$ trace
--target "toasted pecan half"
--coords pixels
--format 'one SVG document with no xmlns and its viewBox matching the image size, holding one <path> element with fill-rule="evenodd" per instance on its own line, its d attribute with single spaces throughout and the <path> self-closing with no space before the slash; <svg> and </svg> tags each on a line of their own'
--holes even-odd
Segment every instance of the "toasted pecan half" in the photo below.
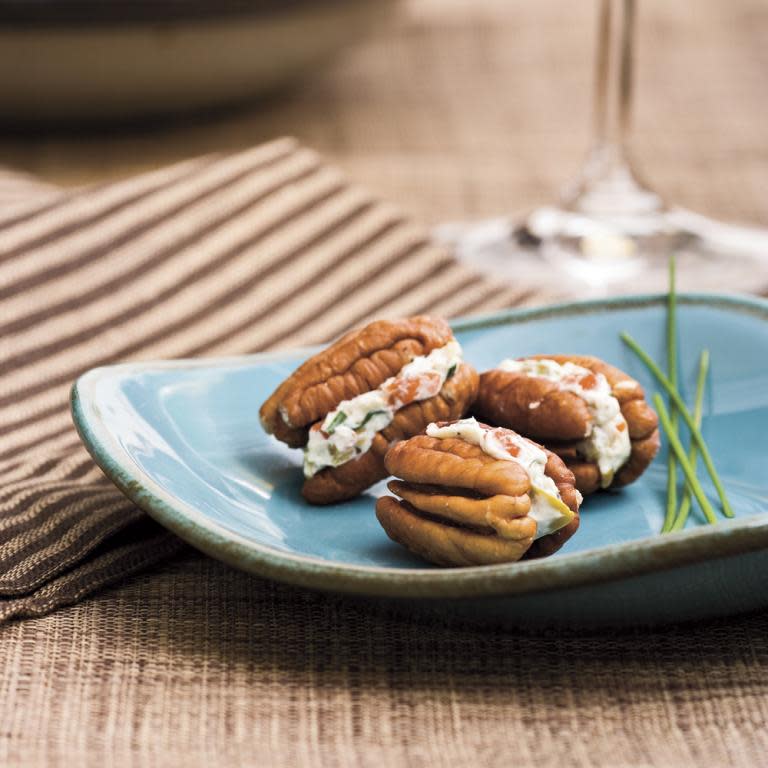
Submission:
<svg viewBox="0 0 768 768">
<path fill-rule="evenodd" d="M 389 537 L 430 562 L 446 566 L 468 566 L 512 562 L 525 557 L 538 557 L 556 551 L 578 528 L 579 496 L 575 489 L 573 475 L 557 456 L 549 452 L 545 471 L 555 481 L 563 502 L 576 514 L 571 523 L 555 532 L 536 539 L 537 521 L 529 515 L 531 507 L 531 481 L 525 469 L 518 462 L 495 459 L 477 446 L 460 439 L 441 439 L 420 435 L 395 445 L 388 451 L 385 460 L 387 470 L 403 479 L 391 481 L 387 487 L 401 499 L 386 496 L 377 500 L 376 515 Z"/>
<path fill-rule="evenodd" d="M 293 447 L 301 447 L 307 443 L 309 427 L 324 417 L 342 402 L 379 387 L 387 379 L 395 375 L 414 358 L 446 345 L 454 335 L 444 319 L 422 315 L 395 321 L 379 320 L 349 332 L 328 347 L 305 362 L 274 391 L 260 409 L 261 422 L 266 432 Z"/>
<path fill-rule="evenodd" d="M 591 415 L 585 402 L 578 394 L 560 389 L 558 383 L 524 373 L 494 369 L 481 374 L 479 395 L 474 409 L 478 416 L 494 424 L 510 428 L 535 440 L 541 441 L 564 460 L 574 473 L 578 490 L 585 495 L 601 488 L 601 476 L 597 465 L 578 454 L 576 446 L 591 429 Z M 561 364 L 568 362 L 604 375 L 627 423 L 631 447 L 631 456 L 614 477 L 610 487 L 621 487 L 634 481 L 643 473 L 659 450 L 658 417 L 646 401 L 641 385 L 621 370 L 593 356 L 567 355 L 532 355 L 530 359 L 550 359 Z"/>
<path fill-rule="evenodd" d="M 389 496 L 379 498 L 376 504 L 376 516 L 390 538 L 424 559 L 438 565 L 454 567 L 496 564 L 516 561 L 522 558 L 532 545 L 535 523 L 526 517 L 527 531 L 521 526 L 518 537 L 501 537 L 488 531 L 450 525 L 419 513 L 409 502 L 401 501 Z"/>
</svg>

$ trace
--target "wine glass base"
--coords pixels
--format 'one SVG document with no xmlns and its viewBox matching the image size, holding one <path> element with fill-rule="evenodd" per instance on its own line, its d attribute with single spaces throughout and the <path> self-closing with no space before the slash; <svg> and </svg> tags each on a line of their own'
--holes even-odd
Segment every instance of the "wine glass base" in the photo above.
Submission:
<svg viewBox="0 0 768 768">
<path fill-rule="evenodd" d="M 614 294 L 664 291 L 667 286 L 667 265 L 670 254 L 676 255 L 679 288 L 686 291 L 753 292 L 768 287 L 768 230 L 723 223 L 679 208 L 631 214 L 598 217 L 555 207 L 544 207 L 517 221 L 501 218 L 471 223 L 444 224 L 435 230 L 435 238 L 451 247 L 459 259 L 475 270 L 506 281 L 544 290 L 565 297 L 590 297 Z"/>
</svg>

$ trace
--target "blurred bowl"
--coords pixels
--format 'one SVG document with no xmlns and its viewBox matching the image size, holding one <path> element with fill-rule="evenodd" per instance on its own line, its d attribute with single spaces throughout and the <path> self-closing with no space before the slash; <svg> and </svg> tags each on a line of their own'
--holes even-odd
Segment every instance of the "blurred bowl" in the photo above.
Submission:
<svg viewBox="0 0 768 768">
<path fill-rule="evenodd" d="M 273 90 L 314 69 L 342 47 L 366 34 L 393 5 L 393 0 L 147 0 L 0 0 L 0 120 L 7 123 L 122 119 L 181 112 L 234 103 Z"/>
</svg>

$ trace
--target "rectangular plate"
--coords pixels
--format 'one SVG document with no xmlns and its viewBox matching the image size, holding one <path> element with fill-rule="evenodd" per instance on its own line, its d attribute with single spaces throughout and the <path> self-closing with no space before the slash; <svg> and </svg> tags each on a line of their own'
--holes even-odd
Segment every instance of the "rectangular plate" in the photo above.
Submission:
<svg viewBox="0 0 768 768">
<path fill-rule="evenodd" d="M 682 394 L 690 401 L 700 350 L 708 347 L 712 359 L 702 428 L 738 518 L 705 527 L 696 508 L 686 531 L 660 536 L 667 474 L 662 454 L 638 482 L 619 492 L 598 494 L 584 501 L 581 528 L 559 553 L 548 559 L 506 565 L 444 570 L 421 562 L 388 539 L 374 517 L 374 498 L 383 491 L 383 483 L 353 502 L 322 508 L 309 507 L 301 498 L 301 452 L 288 449 L 263 432 L 258 419 L 258 406 L 312 350 L 228 359 L 125 364 L 92 370 L 79 379 L 73 389 L 73 414 L 81 437 L 99 465 L 127 495 L 159 521 L 198 548 L 237 567 L 304 586 L 365 595 L 419 598 L 519 597 L 549 592 L 553 611 L 559 610 L 556 595 L 585 591 L 585 606 L 596 600 L 598 585 L 610 582 L 624 613 L 631 579 L 758 551 L 765 554 L 768 543 L 768 454 L 768 302 L 719 296 L 681 296 L 679 300 L 680 374 Z M 483 371 L 503 358 L 539 353 L 594 354 L 629 372 L 650 392 L 656 390 L 646 371 L 618 337 L 619 330 L 628 329 L 657 361 L 665 358 L 665 297 L 645 296 L 511 312 L 453 323 L 467 361 Z M 700 615 L 765 605 L 764 590 L 755 586 L 753 600 L 721 590 L 698 574 L 700 584 L 681 583 L 667 608 L 695 600 L 692 591 L 702 590 Z M 708 495 L 717 501 L 710 483 L 704 482 Z"/>
</svg>

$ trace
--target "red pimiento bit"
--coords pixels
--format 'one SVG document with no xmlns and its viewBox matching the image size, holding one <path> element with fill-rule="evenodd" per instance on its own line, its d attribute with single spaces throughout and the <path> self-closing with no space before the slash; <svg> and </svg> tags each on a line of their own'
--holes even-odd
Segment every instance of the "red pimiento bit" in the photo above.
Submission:
<svg viewBox="0 0 768 768">
<path fill-rule="evenodd" d="M 594 373 L 590 373 L 580 377 L 579 384 L 584 390 L 593 389 L 597 386 L 597 379 Z"/>
<path fill-rule="evenodd" d="M 418 399 L 424 399 L 434 396 L 439 392 L 442 385 L 441 375 L 436 372 L 428 372 L 419 376 L 396 378 L 394 382 L 386 388 L 388 402 L 393 408 L 397 409 L 409 404 Z"/>
<path fill-rule="evenodd" d="M 520 448 L 514 441 L 514 437 L 499 430 L 493 430 L 495 436 L 503 447 L 512 457 L 517 457 L 520 452 Z"/>
</svg>

